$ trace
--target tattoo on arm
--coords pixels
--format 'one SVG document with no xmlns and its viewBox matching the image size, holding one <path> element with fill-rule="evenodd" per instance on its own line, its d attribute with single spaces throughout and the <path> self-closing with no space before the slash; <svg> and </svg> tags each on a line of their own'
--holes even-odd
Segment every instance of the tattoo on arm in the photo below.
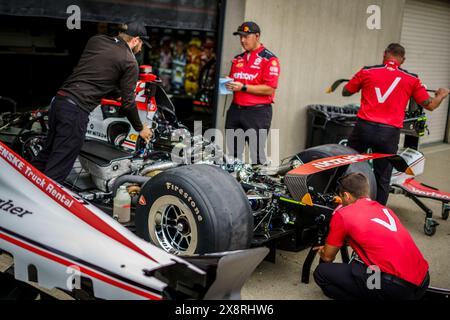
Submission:
<svg viewBox="0 0 450 320">
<path fill-rule="evenodd" d="M 421 106 L 426 107 L 430 105 L 432 101 L 431 97 L 430 99 L 429 97 L 428 99 L 421 103 L 420 104 Z"/>
</svg>

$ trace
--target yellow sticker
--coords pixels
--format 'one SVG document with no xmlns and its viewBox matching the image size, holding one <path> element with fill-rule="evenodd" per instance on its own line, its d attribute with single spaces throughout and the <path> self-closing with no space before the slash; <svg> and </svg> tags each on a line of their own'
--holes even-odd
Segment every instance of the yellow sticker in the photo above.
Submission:
<svg viewBox="0 0 450 320">
<path fill-rule="evenodd" d="M 135 142 L 137 141 L 138 137 L 139 136 L 135 134 L 131 134 L 129 137 L 129 140 Z"/>
<path fill-rule="evenodd" d="M 278 64 L 277 61 L 273 60 L 275 61 L 272 61 L 272 65 L 275 66 L 279 65 Z"/>
</svg>

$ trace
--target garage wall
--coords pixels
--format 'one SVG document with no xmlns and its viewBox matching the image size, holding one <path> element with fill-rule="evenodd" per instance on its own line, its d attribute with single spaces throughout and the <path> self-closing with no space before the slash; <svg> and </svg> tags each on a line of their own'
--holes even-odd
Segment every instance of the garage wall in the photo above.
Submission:
<svg viewBox="0 0 450 320">
<path fill-rule="evenodd" d="M 436 89 L 439 87 L 450 87 L 450 1 L 407 0 L 405 6 L 401 42 L 406 48 L 407 52 L 406 61 L 404 67 L 414 73 L 418 73 L 424 84 L 431 89 Z M 448 115 L 449 102 L 447 98 L 443 103 L 439 109 L 432 112 L 428 112 L 429 120 L 428 124 L 430 129 L 431 134 L 422 138 L 422 143 L 442 142 L 446 135 L 446 128 L 449 120 Z"/>
<path fill-rule="evenodd" d="M 220 75 L 223 77 L 228 76 L 231 66 L 231 62 L 234 56 L 241 52 L 241 47 L 238 39 L 233 34 L 241 23 L 242 24 L 245 18 L 245 6 L 246 0 L 226 0 L 226 7 L 224 27 L 222 55 L 220 69 Z M 221 130 L 224 130 L 226 111 L 231 103 L 233 97 L 231 96 L 219 96 L 217 108 L 216 127 Z"/>
<path fill-rule="evenodd" d="M 343 98 L 338 94 L 329 95 L 325 94 L 326 88 L 335 80 L 339 78 L 350 77 L 363 66 L 381 63 L 383 51 L 387 44 L 400 40 L 404 0 L 245 0 L 228 0 L 227 18 L 225 22 L 227 32 L 231 32 L 239 25 L 238 18 L 245 12 L 245 20 L 255 20 L 262 28 L 262 42 L 280 58 L 282 73 L 276 100 L 273 127 L 280 129 L 281 140 L 280 151 L 282 157 L 294 154 L 304 148 L 306 136 L 306 106 L 315 103 L 340 105 L 359 101 L 359 97 Z M 379 5 L 381 9 L 381 30 L 369 30 L 365 24 L 369 16 L 366 12 L 369 5 Z M 225 39 L 223 60 L 228 63 L 234 55 L 240 53 L 239 40 L 229 36 Z M 219 104 L 217 124 L 220 129 L 224 127 L 223 104 Z M 222 68 L 221 75 L 227 74 L 229 69 Z M 242 4 L 245 8 L 241 12 Z M 225 63 L 224 67 L 230 65 Z"/>
</svg>

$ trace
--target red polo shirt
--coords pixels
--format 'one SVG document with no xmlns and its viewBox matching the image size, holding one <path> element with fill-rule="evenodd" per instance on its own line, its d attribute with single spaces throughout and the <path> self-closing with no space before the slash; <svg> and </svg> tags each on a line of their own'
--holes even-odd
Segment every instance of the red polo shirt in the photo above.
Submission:
<svg viewBox="0 0 450 320">
<path fill-rule="evenodd" d="M 278 58 L 271 52 L 262 45 L 260 48 L 252 52 L 245 52 L 235 57 L 232 62 L 232 65 L 229 77 L 234 79 L 234 81 L 249 85 L 267 85 L 275 89 L 277 88 L 280 71 L 280 66 Z M 234 95 L 233 103 L 243 106 L 252 106 L 260 104 L 272 104 L 274 101 L 275 94 L 268 96 L 259 96 L 245 92 L 235 92 Z"/>
<path fill-rule="evenodd" d="M 402 128 L 406 109 L 411 97 L 419 104 L 430 98 L 425 87 L 421 82 L 417 75 L 400 68 L 399 64 L 394 60 L 388 60 L 382 65 L 365 67 L 358 72 L 346 86 L 346 89 L 351 93 L 355 93 L 362 89 L 361 102 L 361 106 L 358 117 L 364 120 L 393 126 L 398 128 Z"/>
<path fill-rule="evenodd" d="M 349 244 L 358 255 L 364 262 L 368 266 L 375 265 L 379 267 L 381 271 L 398 277 L 418 286 L 422 284 L 429 267 L 427 262 L 417 247 L 409 233 L 392 211 L 376 202 L 369 199 L 360 199 L 352 205 L 339 209 L 334 213 L 330 225 L 330 231 L 326 244 L 337 247 L 341 247 L 345 240 L 349 240 Z"/>
</svg>

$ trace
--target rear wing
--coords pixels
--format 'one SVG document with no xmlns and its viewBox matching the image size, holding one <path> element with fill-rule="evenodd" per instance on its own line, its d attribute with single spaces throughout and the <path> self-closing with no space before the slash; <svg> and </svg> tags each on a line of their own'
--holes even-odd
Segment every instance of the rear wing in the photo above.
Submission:
<svg viewBox="0 0 450 320">
<path fill-rule="evenodd" d="M 349 165 L 362 162 L 379 159 L 385 159 L 389 160 L 397 171 L 405 173 L 409 175 L 414 175 L 413 171 L 402 157 L 398 155 L 382 154 L 358 154 L 356 155 L 343 155 L 320 159 L 304 164 L 286 174 L 285 179 L 285 183 L 294 199 L 301 201 L 303 204 L 311 206 L 313 205 L 313 201 L 309 192 L 308 179 L 312 175 L 327 171 L 334 169 L 339 169 L 343 174 Z"/>
</svg>

